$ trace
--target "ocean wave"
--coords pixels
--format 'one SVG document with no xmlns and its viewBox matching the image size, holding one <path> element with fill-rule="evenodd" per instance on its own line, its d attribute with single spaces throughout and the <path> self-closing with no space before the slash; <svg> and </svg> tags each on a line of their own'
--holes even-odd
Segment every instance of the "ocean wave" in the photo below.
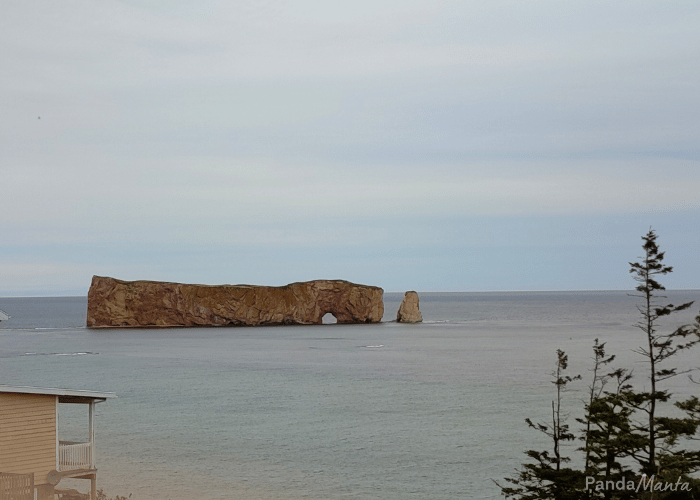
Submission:
<svg viewBox="0 0 700 500">
<path fill-rule="evenodd" d="M 0 328 L 0 331 L 5 332 L 32 332 L 41 331 L 39 332 L 48 331 L 58 331 L 65 330 L 70 331 L 86 329 L 86 326 L 76 326 L 72 327 L 21 327 L 17 328 L 5 327 Z"/>
<path fill-rule="evenodd" d="M 71 327 L 36 327 L 32 329 L 34 330 L 67 330 L 84 329 L 87 327 L 85 326 L 75 326 Z"/>
<path fill-rule="evenodd" d="M 100 353 L 92 352 L 86 352 L 64 353 L 43 353 L 31 352 L 27 352 L 19 355 L 22 356 L 45 355 L 64 356 L 68 356 L 91 355 L 96 355 Z"/>
</svg>

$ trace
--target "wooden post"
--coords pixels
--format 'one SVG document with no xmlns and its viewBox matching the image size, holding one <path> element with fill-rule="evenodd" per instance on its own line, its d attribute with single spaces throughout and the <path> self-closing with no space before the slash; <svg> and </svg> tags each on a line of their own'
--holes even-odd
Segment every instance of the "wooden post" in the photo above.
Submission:
<svg viewBox="0 0 700 500">
<path fill-rule="evenodd" d="M 96 500 L 97 491 L 96 486 L 96 473 L 91 474 L 91 485 L 90 500 Z"/>
<path fill-rule="evenodd" d="M 95 468 L 95 410 L 95 406 L 96 404 L 94 400 L 92 400 L 89 405 L 89 429 L 90 451 L 90 464 L 91 468 Z"/>
<path fill-rule="evenodd" d="M 59 449 L 60 445 L 59 430 L 59 397 L 55 395 L 55 441 L 56 459 L 56 463 L 55 470 L 60 472 L 60 453 Z"/>
</svg>

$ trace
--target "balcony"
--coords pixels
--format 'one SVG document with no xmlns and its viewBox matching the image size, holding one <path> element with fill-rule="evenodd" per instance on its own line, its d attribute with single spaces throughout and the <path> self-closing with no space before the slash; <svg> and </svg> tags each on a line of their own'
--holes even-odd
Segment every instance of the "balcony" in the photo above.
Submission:
<svg viewBox="0 0 700 500">
<path fill-rule="evenodd" d="M 60 441 L 58 451 L 58 471 L 63 472 L 88 469 L 94 469 L 94 448 L 90 442 L 82 442 Z"/>
</svg>

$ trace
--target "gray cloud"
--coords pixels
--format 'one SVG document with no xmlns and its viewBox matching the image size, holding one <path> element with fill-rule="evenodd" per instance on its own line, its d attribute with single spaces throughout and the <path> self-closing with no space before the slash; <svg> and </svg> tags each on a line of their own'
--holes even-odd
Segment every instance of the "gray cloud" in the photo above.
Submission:
<svg viewBox="0 0 700 500">
<path fill-rule="evenodd" d="M 159 276 L 177 275 L 186 262 L 209 245 L 243 254 L 262 280 L 284 265 L 286 252 L 322 252 L 316 261 L 322 269 L 392 269 L 380 274 L 390 288 L 409 267 L 435 261 L 434 275 L 442 275 L 459 254 L 470 250 L 458 236 L 460 220 L 512 218 L 488 238 L 494 248 L 510 248 L 508 229 L 521 224 L 540 234 L 543 253 L 554 236 L 546 217 L 608 217 L 611 224 L 633 217 L 636 235 L 655 221 L 671 234 L 700 234 L 691 214 L 698 214 L 700 111 L 697 26 L 700 22 L 700 8 L 690 2 L 453 2 L 234 2 L 71 1 L 63 2 L 7 0 L 0 9 L 0 97 L 3 112 L 0 121 L 0 227 L 4 243 L 0 250 L 0 290 L 23 290 L 22 275 L 37 276 L 30 289 L 78 289 L 95 268 L 137 275 L 156 259 L 162 262 Z M 122 247 L 122 254 L 88 257 L 79 249 L 86 245 Z M 541 286 L 564 287 L 560 269 L 553 265 Z M 277 249 L 276 264 L 254 260 L 262 248 Z M 415 247 L 419 235 L 432 234 L 440 246 Z M 215 276 L 216 260 L 210 261 L 195 281 Z M 426 274 L 412 288 L 433 282 Z M 576 230 L 572 221 L 569 237 L 574 242 Z M 696 226 L 681 230 L 679 221 Z M 697 236 L 683 245 L 700 244 Z M 503 279 L 492 286 L 510 287 Z"/>
</svg>

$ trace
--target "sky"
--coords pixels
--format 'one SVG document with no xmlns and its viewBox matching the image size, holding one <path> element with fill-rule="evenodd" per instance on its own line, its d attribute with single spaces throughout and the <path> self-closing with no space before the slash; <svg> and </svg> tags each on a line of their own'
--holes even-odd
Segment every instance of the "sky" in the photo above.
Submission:
<svg viewBox="0 0 700 500">
<path fill-rule="evenodd" d="M 700 5 L 697 1 L 417 0 L 296 1 L 2 0 L 0 14 L 0 296 L 84 295 L 93 275 L 193 283 L 278 285 L 315 279 L 341 279 L 383 287 L 385 291 L 617 290 L 634 288 L 628 265 L 641 255 L 641 238 L 652 226 L 674 272 L 661 280 L 669 288 L 700 288 Z"/>
</svg>

